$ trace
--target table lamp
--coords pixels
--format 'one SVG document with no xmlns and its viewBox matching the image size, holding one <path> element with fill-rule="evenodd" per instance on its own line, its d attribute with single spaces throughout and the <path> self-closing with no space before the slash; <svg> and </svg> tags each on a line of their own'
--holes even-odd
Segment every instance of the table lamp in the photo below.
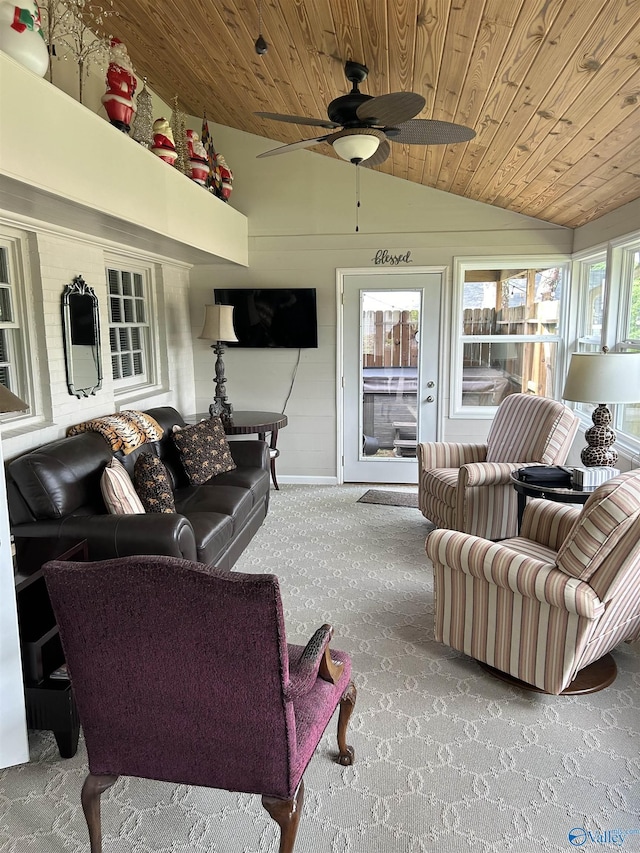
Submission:
<svg viewBox="0 0 640 853">
<path fill-rule="evenodd" d="M 14 394 L 4 385 L 0 382 L 0 413 L 7 413 L 11 412 L 24 411 L 28 409 L 29 405 Z"/>
<path fill-rule="evenodd" d="M 588 444 L 581 452 L 581 461 L 585 467 L 598 466 L 615 466 L 618 455 L 612 446 L 616 439 L 616 432 L 611 428 L 612 416 L 603 400 L 610 404 L 635 403 L 640 401 L 640 352 L 610 353 L 606 348 L 601 352 L 573 353 L 562 396 L 565 400 L 598 404 L 592 415 L 593 426 L 586 430 L 585 437 Z"/>
<path fill-rule="evenodd" d="M 209 410 L 211 416 L 219 415 L 223 419 L 230 419 L 233 408 L 226 398 L 226 381 L 222 356 L 224 352 L 224 342 L 238 342 L 233 325 L 233 306 L 212 304 L 205 306 L 205 320 L 199 339 L 215 341 L 211 346 L 216 354 L 215 371 L 215 391 L 214 402 L 210 405 Z"/>
</svg>

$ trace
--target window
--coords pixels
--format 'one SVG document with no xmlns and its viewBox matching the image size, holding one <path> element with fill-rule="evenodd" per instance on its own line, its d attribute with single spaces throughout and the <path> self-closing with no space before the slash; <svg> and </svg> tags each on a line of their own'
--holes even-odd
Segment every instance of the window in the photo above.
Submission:
<svg viewBox="0 0 640 853">
<path fill-rule="evenodd" d="M 640 244 L 625 250 L 622 268 L 621 286 L 619 298 L 619 308 L 615 349 L 640 351 Z M 636 449 L 640 438 L 640 402 L 619 406 L 614 422 L 619 431 L 630 438 Z"/>
<path fill-rule="evenodd" d="M 607 297 L 606 280 L 607 272 L 606 257 L 603 253 L 596 257 L 582 261 L 580 265 L 579 279 L 581 292 L 577 349 L 581 352 L 597 351 L 601 349 L 602 345 L 604 314 L 604 308 Z"/>
<path fill-rule="evenodd" d="M 21 282 L 22 258 L 22 250 L 20 238 L 12 239 L 9 235 L 0 237 L 0 382 L 28 403 L 31 396 L 27 379 L 23 328 L 20 319 L 20 299 L 19 286 Z M 16 417 L 16 413 L 9 413 L 1 416 L 3 421 Z"/>
<path fill-rule="evenodd" d="M 606 345 L 613 351 L 640 350 L 640 242 L 631 243 L 627 242 L 613 245 L 608 264 L 605 252 L 579 260 L 579 284 L 580 288 L 576 352 L 600 351 Z M 617 434 L 616 444 L 636 451 L 640 442 L 640 403 L 620 405 L 608 404 L 613 416 L 613 426 Z M 589 425 L 594 406 L 586 404 L 576 404 L 576 410 L 585 417 Z"/>
<path fill-rule="evenodd" d="M 562 298 L 566 273 L 562 264 L 514 266 L 511 258 L 509 268 L 499 268 L 495 261 L 492 269 L 466 262 L 458 264 L 458 333 L 455 375 L 454 413 L 468 417 L 475 411 L 488 416 L 505 397 L 513 393 L 521 392 L 553 398 L 557 392 Z"/>
<path fill-rule="evenodd" d="M 604 252 L 592 257 L 581 260 L 578 269 L 578 283 L 580 288 L 576 348 L 577 352 L 596 352 L 601 351 L 604 331 L 604 313 L 608 298 L 607 285 L 607 261 L 606 256 Z M 575 412 L 589 419 L 589 424 L 595 406 L 585 403 L 574 403 Z"/>
<path fill-rule="evenodd" d="M 116 387 L 127 388 L 150 384 L 153 380 L 149 311 L 148 287 L 143 272 L 111 268 L 107 269 L 109 297 L 109 322 L 112 374 Z"/>
</svg>

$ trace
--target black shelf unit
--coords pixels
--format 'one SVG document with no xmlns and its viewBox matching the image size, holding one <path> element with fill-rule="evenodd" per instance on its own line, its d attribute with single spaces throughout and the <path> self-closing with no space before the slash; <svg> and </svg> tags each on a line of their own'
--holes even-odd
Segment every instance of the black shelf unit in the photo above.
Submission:
<svg viewBox="0 0 640 853">
<path fill-rule="evenodd" d="M 51 673 L 65 662 L 58 629 L 41 567 L 50 560 L 88 560 L 88 550 L 86 540 L 37 538 L 21 539 L 16 540 L 15 569 L 15 584 L 28 728 L 53 731 L 62 758 L 72 757 L 77 749 L 80 725 L 69 680 L 50 678 Z"/>
</svg>

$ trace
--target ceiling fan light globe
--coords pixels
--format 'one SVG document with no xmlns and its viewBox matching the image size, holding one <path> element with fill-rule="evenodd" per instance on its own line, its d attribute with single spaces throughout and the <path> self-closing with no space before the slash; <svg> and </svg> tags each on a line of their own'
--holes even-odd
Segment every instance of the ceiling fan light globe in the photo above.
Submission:
<svg viewBox="0 0 640 853">
<path fill-rule="evenodd" d="M 354 161 L 359 162 L 369 159 L 376 151 L 380 143 L 380 139 L 376 136 L 367 134 L 356 134 L 342 136 L 332 141 L 335 152 L 343 159 L 350 162 Z"/>
</svg>

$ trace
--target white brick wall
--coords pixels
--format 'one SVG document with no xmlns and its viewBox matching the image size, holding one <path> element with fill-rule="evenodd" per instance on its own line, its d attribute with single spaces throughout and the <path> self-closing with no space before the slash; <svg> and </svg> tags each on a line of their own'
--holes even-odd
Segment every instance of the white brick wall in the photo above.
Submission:
<svg viewBox="0 0 640 853">
<path fill-rule="evenodd" d="M 125 407 L 143 409 L 158 405 L 173 405 L 184 413 L 195 411 L 192 338 L 188 296 L 189 284 L 189 265 L 142 253 L 135 262 L 152 266 L 154 271 L 154 317 L 159 367 L 158 385 L 154 389 L 125 398 L 116 397 L 112 380 L 108 320 L 108 294 L 105 273 L 106 257 L 134 257 L 130 248 L 115 246 L 109 242 L 43 226 L 40 222 L 23 220 L 11 223 L 9 213 L 1 219 L 28 234 L 29 251 L 25 271 L 25 310 L 29 336 L 28 353 L 34 384 L 35 411 L 26 413 L 25 418 L 0 427 L 5 458 L 9 459 L 31 448 L 64 436 L 67 427 L 93 417 L 109 414 Z M 101 336 L 102 387 L 92 396 L 80 399 L 68 393 L 63 338 L 61 302 L 64 289 L 79 274 L 94 291 L 98 300 Z"/>
</svg>

